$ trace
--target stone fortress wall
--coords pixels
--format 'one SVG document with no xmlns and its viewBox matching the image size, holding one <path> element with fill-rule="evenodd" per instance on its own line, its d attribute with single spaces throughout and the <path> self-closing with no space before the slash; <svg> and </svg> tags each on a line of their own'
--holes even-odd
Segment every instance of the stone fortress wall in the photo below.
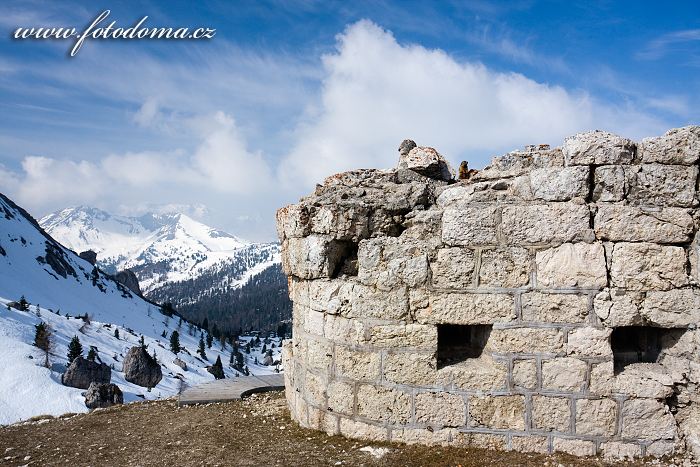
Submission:
<svg viewBox="0 0 700 467">
<path fill-rule="evenodd" d="M 433 148 L 402 146 L 398 170 L 359 170 L 331 176 L 311 195 L 278 211 L 277 223 L 293 307 L 293 337 L 283 348 L 287 400 L 293 417 L 303 426 L 355 438 L 413 443 L 461 445 L 535 452 L 563 451 L 577 455 L 602 454 L 610 458 L 656 456 L 688 450 L 700 455 L 700 290 L 698 160 L 700 156 L 700 127 L 687 127 L 638 142 L 597 130 L 567 138 L 562 148 L 533 147 L 498 158 L 468 181 L 454 181 L 443 158 Z"/>
</svg>

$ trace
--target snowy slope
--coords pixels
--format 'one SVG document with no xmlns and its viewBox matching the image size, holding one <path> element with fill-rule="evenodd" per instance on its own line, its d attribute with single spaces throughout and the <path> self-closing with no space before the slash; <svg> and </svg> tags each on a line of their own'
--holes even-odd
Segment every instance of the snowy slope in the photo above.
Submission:
<svg viewBox="0 0 700 467">
<path fill-rule="evenodd" d="M 258 244 L 247 242 L 225 232 L 209 227 L 181 213 L 160 215 L 150 213 L 140 217 L 115 216 L 101 210 L 83 206 L 56 211 L 40 220 L 40 225 L 51 235 L 63 244 L 77 252 L 91 249 L 97 253 L 99 266 L 105 271 L 114 272 L 128 268 L 134 271 L 145 294 L 167 284 L 195 279 L 214 270 L 229 268 L 236 283 L 228 286 L 242 285 L 253 275 L 275 264 L 280 262 L 279 246 L 275 244 Z M 242 254 L 252 258 L 250 252 L 259 253 L 259 261 L 252 264 L 246 264 L 244 271 L 238 266 Z"/>
<path fill-rule="evenodd" d="M 214 379 L 205 369 L 220 355 L 228 378 L 238 373 L 227 366 L 231 348 L 223 349 L 219 343 L 207 350 L 208 361 L 201 360 L 195 353 L 201 331 L 185 322 L 179 330 L 181 344 L 186 350 L 177 355 L 189 366 L 186 372 L 172 362 L 177 357 L 168 350 L 169 335 L 179 324 L 178 317 L 169 318 L 161 314 L 159 307 L 134 295 L 51 238 L 27 213 L 0 193 L 0 353 L 3 357 L 0 375 L 0 425 L 39 415 L 86 411 L 81 394 L 83 390 L 65 387 L 60 384 L 60 376 L 67 363 L 67 344 L 74 335 L 79 336 L 86 354 L 90 346 L 95 346 L 102 361 L 113 366 L 112 381 L 120 386 L 127 401 L 167 397 L 177 393 L 182 381 L 189 386 Z M 163 380 L 150 392 L 125 381 L 121 372 L 121 362 L 128 349 L 136 344 L 142 335 L 151 353 L 154 349 L 163 367 Z M 31 345 L 34 337 L 34 325 L 42 320 L 52 328 L 51 368 L 44 368 L 42 352 Z M 274 368 L 252 364 L 254 358 L 263 361 L 259 348 L 244 356 L 253 375 L 273 372 Z M 9 301 L 18 300 L 23 295 L 32 304 L 29 311 L 19 311 L 6 306 Z M 92 318 L 90 324 L 73 317 L 86 313 Z M 279 360 L 278 345 L 274 345 L 274 359 Z M 114 329 L 119 329 L 119 340 L 114 335 Z"/>
</svg>

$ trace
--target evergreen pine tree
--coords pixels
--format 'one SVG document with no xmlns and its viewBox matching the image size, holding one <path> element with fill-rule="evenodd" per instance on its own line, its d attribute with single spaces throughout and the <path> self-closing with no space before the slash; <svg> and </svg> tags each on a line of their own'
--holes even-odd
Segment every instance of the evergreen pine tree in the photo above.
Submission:
<svg viewBox="0 0 700 467">
<path fill-rule="evenodd" d="M 205 348 L 205 344 L 203 336 L 200 336 L 198 351 L 198 352 L 203 359 L 206 360 L 207 360 L 207 358 Z"/>
<path fill-rule="evenodd" d="M 119 331 L 119 330 L 115 328 L 114 335 L 115 338 L 118 339 L 120 338 Z"/>
<path fill-rule="evenodd" d="M 250 354 L 251 350 L 250 342 L 247 342 L 245 348 L 245 352 L 248 354 Z"/>
<path fill-rule="evenodd" d="M 178 354 L 181 350 L 180 344 L 179 341 L 179 334 L 177 330 L 175 330 L 171 333 L 170 340 L 170 348 L 173 353 Z"/>
<path fill-rule="evenodd" d="M 144 337 L 145 336 L 141 335 L 140 340 L 139 342 L 141 347 L 145 350 L 147 347 L 145 343 Z"/>
<path fill-rule="evenodd" d="M 209 333 L 207 333 L 206 341 L 207 347 L 207 348 L 211 348 L 213 343 L 213 338 L 211 334 Z"/>
<path fill-rule="evenodd" d="M 69 364 L 73 362 L 77 358 L 82 356 L 83 349 L 78 337 L 79 336 L 74 336 L 70 342 L 68 348 L 68 356 L 67 354 Z"/>
<path fill-rule="evenodd" d="M 21 311 L 28 311 L 29 307 L 29 304 L 24 295 L 22 295 L 18 303 L 19 306 Z"/>
<path fill-rule="evenodd" d="M 86 359 L 93 362 L 96 360 L 97 354 L 97 353 L 94 347 L 91 346 L 89 350 Z"/>
<path fill-rule="evenodd" d="M 262 353 L 265 353 L 267 349 L 267 345 L 265 344 L 263 344 L 263 346 L 261 350 Z"/>
<path fill-rule="evenodd" d="M 231 353 L 230 355 L 229 364 L 231 366 L 233 366 L 235 359 L 235 348 Z"/>
<path fill-rule="evenodd" d="M 35 325 L 35 334 L 34 345 L 45 352 L 49 352 L 50 342 L 50 332 L 47 324 L 42 321 L 37 325 Z"/>
<path fill-rule="evenodd" d="M 224 370 L 223 372 L 223 367 L 220 356 L 217 356 L 217 359 L 215 363 L 209 368 L 209 372 L 217 379 L 224 379 L 225 377 Z"/>
<path fill-rule="evenodd" d="M 165 330 L 163 330 L 162 334 L 161 332 L 161 337 L 166 338 L 167 336 L 167 331 Z"/>
</svg>

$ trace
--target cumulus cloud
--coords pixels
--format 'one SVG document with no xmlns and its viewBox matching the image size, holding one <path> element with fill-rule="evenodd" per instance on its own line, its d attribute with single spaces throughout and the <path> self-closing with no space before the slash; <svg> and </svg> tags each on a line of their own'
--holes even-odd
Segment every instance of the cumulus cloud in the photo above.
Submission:
<svg viewBox="0 0 700 467">
<path fill-rule="evenodd" d="M 359 167 L 390 167 L 396 163 L 396 149 L 400 141 L 409 137 L 421 144 L 434 146 L 454 162 L 463 158 L 484 166 L 488 155 L 498 154 L 529 143 L 559 144 L 563 137 L 579 131 L 598 128 L 626 131 L 628 136 L 639 136 L 650 130 L 661 130 L 663 124 L 632 109 L 619 109 L 603 105 L 584 92 L 572 92 L 560 87 L 536 82 L 520 74 L 496 72 L 479 63 L 459 61 L 440 50 L 427 49 L 419 45 L 399 44 L 391 33 L 368 21 L 362 21 L 349 27 L 338 38 L 337 51 L 324 57 L 325 76 L 319 108 L 297 127 L 297 143 L 280 165 L 279 177 L 289 185 L 302 180 L 308 185 L 333 172 Z"/>
</svg>

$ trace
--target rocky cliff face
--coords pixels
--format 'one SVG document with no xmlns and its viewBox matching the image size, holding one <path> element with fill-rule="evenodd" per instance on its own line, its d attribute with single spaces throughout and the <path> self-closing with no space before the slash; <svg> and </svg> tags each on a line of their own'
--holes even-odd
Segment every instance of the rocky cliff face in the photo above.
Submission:
<svg viewBox="0 0 700 467">
<path fill-rule="evenodd" d="M 700 383 L 700 303 L 698 239 L 698 159 L 700 155 L 700 127 L 686 127 L 638 143 L 602 131 L 568 137 L 562 148 L 533 147 L 501 157 L 467 181 L 450 180 L 433 150 L 403 146 L 398 170 L 361 170 L 331 176 L 311 195 L 278 211 L 278 228 L 294 311 L 294 338 L 283 348 L 287 395 L 292 416 L 304 426 L 357 438 L 435 444 L 452 444 L 540 452 L 562 451 L 578 455 L 601 454 L 613 458 L 662 455 L 687 449 L 699 455 Z"/>
</svg>

